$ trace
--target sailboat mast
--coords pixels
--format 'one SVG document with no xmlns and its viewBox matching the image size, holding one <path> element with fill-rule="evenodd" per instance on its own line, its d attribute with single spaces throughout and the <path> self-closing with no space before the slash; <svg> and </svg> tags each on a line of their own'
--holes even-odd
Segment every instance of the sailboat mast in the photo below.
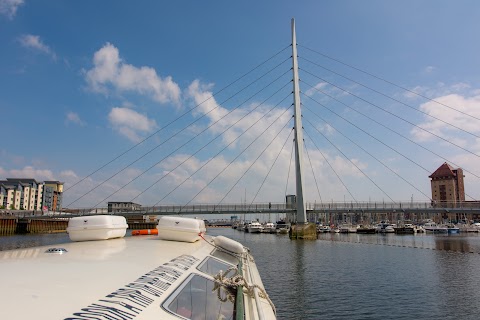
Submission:
<svg viewBox="0 0 480 320">
<path fill-rule="evenodd" d="M 303 177 L 303 149 L 304 149 L 302 118 L 300 106 L 300 96 L 298 71 L 298 67 L 295 25 L 295 21 L 292 17 L 291 23 L 292 35 L 292 59 L 293 67 L 292 66 L 293 75 L 294 111 L 294 118 L 295 122 L 294 126 L 295 142 L 295 161 L 296 183 L 296 219 L 298 224 L 303 224 L 307 223 L 307 220 L 305 206 L 303 195 L 304 184 Z"/>
</svg>

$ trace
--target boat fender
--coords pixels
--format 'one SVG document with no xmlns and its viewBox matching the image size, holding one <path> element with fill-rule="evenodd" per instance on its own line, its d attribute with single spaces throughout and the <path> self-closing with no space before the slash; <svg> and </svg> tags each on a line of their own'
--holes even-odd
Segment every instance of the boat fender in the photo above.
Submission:
<svg viewBox="0 0 480 320">
<path fill-rule="evenodd" d="M 233 253 L 240 254 L 244 253 L 245 250 L 242 244 L 238 242 L 223 236 L 218 236 L 213 239 L 213 241 L 215 245 Z"/>
</svg>

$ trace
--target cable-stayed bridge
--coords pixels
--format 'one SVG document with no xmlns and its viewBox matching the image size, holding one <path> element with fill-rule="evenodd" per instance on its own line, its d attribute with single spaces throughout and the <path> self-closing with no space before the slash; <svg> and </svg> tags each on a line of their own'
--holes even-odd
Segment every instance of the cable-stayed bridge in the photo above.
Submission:
<svg viewBox="0 0 480 320">
<path fill-rule="evenodd" d="M 440 162 L 447 162 L 462 169 L 470 180 L 480 178 L 474 169 L 457 163 L 461 158 L 478 160 L 478 155 L 467 142 L 480 138 L 470 125 L 459 125 L 466 122 L 472 123 L 480 120 L 460 106 L 453 106 L 338 60 L 302 44 L 297 44 L 294 25 L 292 23 L 292 43 L 215 93 L 195 86 L 190 88 L 194 106 L 163 125 L 156 131 L 80 180 L 66 188 L 65 193 L 71 194 L 64 207 L 79 214 L 104 213 L 106 202 L 116 200 L 142 203 L 142 210 L 121 214 L 226 214 L 230 215 L 276 213 L 292 214 L 295 221 L 302 223 L 311 220 L 311 215 L 336 214 L 476 214 L 479 206 L 475 196 L 465 192 L 466 203 L 461 198 L 451 201 L 460 191 L 453 186 L 437 195 L 441 202 L 437 202 L 429 189 L 428 177 Z M 424 105 L 443 108 L 457 117 L 443 117 Z M 287 194 L 296 194 L 297 204 L 293 207 L 283 202 Z M 241 197 L 248 198 L 238 190 L 249 189 L 249 203 L 233 204 Z M 394 199 L 405 198 L 405 192 L 424 202 L 403 202 Z M 388 201 L 363 201 L 371 192 Z M 422 100 L 422 107 L 402 98 L 408 95 Z M 102 176 L 92 187 L 79 189 L 96 176 Z M 83 200 L 93 208 L 75 210 Z M 445 134 L 444 128 L 456 133 L 455 139 Z M 132 167 L 136 171 L 134 175 L 122 179 Z M 326 60 L 333 61 L 337 69 L 325 64 Z M 114 165 L 128 155 L 134 155 L 120 164 Z M 178 205 L 165 205 L 173 198 Z M 395 92 L 384 91 L 386 86 L 394 88 Z M 324 199 L 338 199 L 343 194 L 344 202 Z M 372 78 L 374 84 L 367 83 L 366 78 Z M 154 162 L 146 163 L 147 155 Z"/>
</svg>

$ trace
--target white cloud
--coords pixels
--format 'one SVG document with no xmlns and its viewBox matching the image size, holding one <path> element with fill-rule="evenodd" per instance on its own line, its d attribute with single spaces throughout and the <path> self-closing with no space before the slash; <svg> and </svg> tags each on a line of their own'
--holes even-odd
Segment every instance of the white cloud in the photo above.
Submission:
<svg viewBox="0 0 480 320">
<path fill-rule="evenodd" d="M 19 41 L 22 46 L 26 48 L 41 52 L 42 53 L 49 55 L 52 59 L 56 60 L 57 58 L 56 54 L 55 53 L 50 47 L 43 43 L 39 36 L 27 34 L 19 37 Z"/>
<path fill-rule="evenodd" d="M 13 19 L 13 18 L 16 14 L 17 10 L 19 6 L 23 5 L 24 1 L 22 0 L 0 0 L 0 14 L 7 16 L 9 19 Z"/>
<path fill-rule="evenodd" d="M 436 67 L 432 66 L 429 66 L 425 67 L 423 71 L 428 74 L 431 73 L 436 70 Z"/>
<path fill-rule="evenodd" d="M 476 134 L 480 134 L 480 127 L 477 120 L 467 115 L 470 115 L 480 119 L 480 108 L 477 107 L 480 103 L 480 95 L 468 97 L 457 94 L 448 94 L 434 99 L 444 105 L 431 101 L 421 105 L 420 110 L 436 118 L 443 120 L 444 122 L 430 117 L 425 117 L 423 122 L 418 124 L 418 126 L 445 138 L 458 144 L 464 145 L 468 142 L 458 136 L 460 130 L 446 124 L 446 122 L 464 130 Z M 435 138 L 426 132 L 417 128 L 411 129 L 411 133 L 418 141 L 426 141 Z M 445 107 L 446 105 L 452 108 Z"/>
<path fill-rule="evenodd" d="M 285 107 L 279 107 L 269 113 L 271 106 L 254 103 L 228 114 L 229 110 L 217 104 L 210 91 L 212 85 L 204 85 L 195 80 L 185 92 L 185 96 L 191 98 L 198 107 L 194 112 L 198 115 L 205 115 L 209 121 L 208 125 L 216 123 L 207 130 L 213 137 L 229 128 L 219 139 L 221 145 L 214 148 L 219 151 L 242 133 L 241 138 L 220 154 L 212 153 L 211 158 L 204 159 L 194 156 L 177 168 L 176 167 L 191 155 L 185 154 L 172 156 L 156 166 L 163 172 L 155 178 L 159 179 L 162 175 L 169 174 L 154 188 L 158 189 L 171 190 L 184 181 L 183 185 L 160 203 L 163 204 L 175 202 L 182 203 L 192 200 L 192 203 L 216 203 L 233 187 L 232 192 L 226 197 L 225 202 L 240 202 L 239 189 L 243 197 L 245 185 L 249 186 L 247 197 L 252 201 L 261 183 L 271 168 L 272 170 L 255 200 L 262 201 L 283 202 L 288 170 L 290 164 L 292 135 L 283 149 L 283 145 L 291 130 L 291 126 L 287 125 L 276 139 L 275 136 L 291 118 L 291 113 L 287 112 L 283 114 Z M 318 180 L 328 182 L 328 198 L 338 191 L 344 192 L 344 188 L 318 151 L 309 151 Z M 364 177 L 350 161 L 324 152 L 331 164 L 345 179 L 360 179 Z M 308 168 L 306 182 L 307 198 L 313 201 L 318 198 L 315 182 L 311 175 L 311 169 Z M 368 165 L 355 159 L 351 160 L 363 170 Z M 203 145 L 197 145 L 189 154 L 196 152 Z M 203 188 L 206 188 L 195 198 L 191 198 Z M 158 201 L 167 191 L 158 191 L 160 195 Z M 259 135 L 273 123 L 273 124 L 260 138 Z M 326 127 L 322 130 L 330 132 L 332 127 Z M 273 163 L 279 152 L 280 155 L 272 168 Z M 294 183 L 294 179 L 290 179 L 290 188 Z M 242 174 L 249 168 L 248 172 L 241 178 Z M 199 167 L 201 170 L 192 175 Z M 258 137 L 255 143 L 249 144 Z M 235 158 L 234 163 L 229 162 Z M 207 184 L 214 179 L 213 183 Z"/>
<path fill-rule="evenodd" d="M 138 67 L 125 63 L 119 56 L 119 50 L 111 44 L 107 43 L 99 50 L 94 55 L 93 61 L 94 67 L 85 73 L 85 77 L 88 84 L 92 90 L 99 92 L 108 93 L 109 86 L 120 92 L 133 92 L 144 95 L 148 95 L 154 100 L 161 103 L 173 103 L 178 105 L 180 102 L 180 89 L 170 76 L 163 78 L 159 77 L 153 68 L 144 66 Z"/>
<path fill-rule="evenodd" d="M 45 180 L 56 180 L 52 171 L 47 169 L 37 169 L 31 166 L 26 166 L 22 169 L 12 169 L 5 173 L 5 175 L 9 175 L 8 178 L 33 178 L 40 181 Z"/>
<path fill-rule="evenodd" d="M 318 93 L 318 90 L 321 90 L 327 87 L 328 85 L 328 84 L 324 82 L 321 82 L 317 84 L 312 88 L 308 89 L 305 93 L 305 95 L 309 96 L 313 96 L 314 94 Z"/>
<path fill-rule="evenodd" d="M 442 82 L 438 82 L 435 86 L 431 87 L 421 86 L 416 86 L 408 91 L 403 92 L 403 96 L 409 99 L 415 99 L 422 98 L 419 96 L 423 96 L 431 98 L 444 96 L 452 94 L 459 94 L 464 95 L 471 94 L 476 95 L 474 90 L 472 90 L 470 84 L 462 82 L 452 84 L 448 85 Z"/>
<path fill-rule="evenodd" d="M 142 134 L 149 133 L 156 129 L 157 127 L 156 121 L 148 118 L 148 117 L 128 108 L 112 108 L 112 109 L 108 116 L 108 119 L 110 123 L 118 132 L 126 137 L 133 142 L 138 142 L 142 140 Z"/>
<path fill-rule="evenodd" d="M 65 179 L 71 179 L 78 180 L 78 177 L 76 173 L 72 170 L 65 170 L 60 172 L 60 176 Z"/>
<path fill-rule="evenodd" d="M 86 125 L 85 124 L 85 122 L 81 120 L 80 116 L 76 113 L 72 112 L 68 112 L 66 116 L 65 123 L 67 125 L 70 123 L 76 124 L 82 126 Z"/>
</svg>

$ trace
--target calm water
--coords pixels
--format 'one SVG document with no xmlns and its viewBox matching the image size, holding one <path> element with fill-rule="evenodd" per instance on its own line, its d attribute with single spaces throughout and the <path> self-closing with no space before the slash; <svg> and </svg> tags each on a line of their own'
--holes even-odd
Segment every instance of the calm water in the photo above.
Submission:
<svg viewBox="0 0 480 320">
<path fill-rule="evenodd" d="M 229 228 L 208 229 L 210 235 L 224 235 L 241 242 L 251 250 L 259 267 L 263 282 L 277 309 L 278 319 L 480 319 L 480 235 L 407 235 L 403 236 L 389 235 L 324 234 L 316 241 L 290 241 L 287 236 L 243 233 Z M 53 234 L 0 237 L 0 250 L 40 245 L 57 244 L 69 241 L 67 234 Z"/>
</svg>

